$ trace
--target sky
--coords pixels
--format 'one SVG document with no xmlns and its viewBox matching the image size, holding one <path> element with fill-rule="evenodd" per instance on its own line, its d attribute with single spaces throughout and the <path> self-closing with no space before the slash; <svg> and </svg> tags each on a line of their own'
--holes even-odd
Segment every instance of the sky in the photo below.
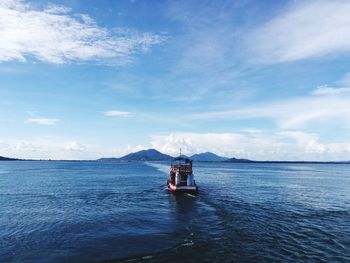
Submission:
<svg viewBox="0 0 350 263">
<path fill-rule="evenodd" d="M 247 0 L 227 1 L 153 1 L 129 0 L 122 1 L 102 0 L 35 0 L 0 0 L 0 156 L 39 159 L 93 159 L 103 157 L 118 157 L 130 152 L 151 148 L 173 155 L 178 154 L 180 146 L 185 155 L 209 151 L 223 156 L 259 160 L 310 160 L 325 161 L 350 160 L 350 0 L 274 1 Z"/>
</svg>

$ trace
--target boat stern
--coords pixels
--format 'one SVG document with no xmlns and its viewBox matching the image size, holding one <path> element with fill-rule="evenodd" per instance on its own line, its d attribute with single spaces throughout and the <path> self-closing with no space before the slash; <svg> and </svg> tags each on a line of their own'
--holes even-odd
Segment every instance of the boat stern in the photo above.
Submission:
<svg viewBox="0 0 350 263">
<path fill-rule="evenodd" d="M 168 189 L 174 193 L 186 193 L 184 192 L 191 193 L 197 193 L 198 191 L 198 187 L 196 185 L 188 186 L 183 186 L 175 185 L 171 183 L 168 183 Z"/>
</svg>

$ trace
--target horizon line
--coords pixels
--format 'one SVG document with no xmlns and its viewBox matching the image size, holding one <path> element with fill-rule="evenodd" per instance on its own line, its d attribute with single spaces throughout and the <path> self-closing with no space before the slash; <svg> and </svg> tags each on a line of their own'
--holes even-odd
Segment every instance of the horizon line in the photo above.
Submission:
<svg viewBox="0 0 350 263">
<path fill-rule="evenodd" d="M 338 164 L 345 163 L 350 163 L 350 160 L 325 161 L 313 160 L 252 160 L 247 158 L 243 158 L 231 157 L 221 156 L 213 152 L 207 151 L 206 152 L 194 153 L 189 156 L 183 155 L 189 158 L 197 154 L 210 153 L 214 154 L 219 157 L 226 158 L 226 160 L 218 161 L 194 161 L 197 162 L 234 162 L 232 161 L 228 161 L 233 159 L 237 160 L 236 163 L 340 163 Z M 46 159 L 35 159 L 29 158 L 31 159 L 12 157 L 0 156 L 0 161 L 94 161 L 98 161 L 102 159 L 117 159 L 115 160 L 121 159 L 130 154 L 137 153 L 142 151 L 155 150 L 162 154 L 167 155 L 173 158 L 177 157 L 169 154 L 165 154 L 158 150 L 153 148 L 149 148 L 134 152 L 130 152 L 120 157 L 101 157 L 94 159 L 54 159 L 50 158 Z M 2 160 L 1 157 L 6 159 Z M 130 161 L 136 161 L 135 159 Z"/>
</svg>

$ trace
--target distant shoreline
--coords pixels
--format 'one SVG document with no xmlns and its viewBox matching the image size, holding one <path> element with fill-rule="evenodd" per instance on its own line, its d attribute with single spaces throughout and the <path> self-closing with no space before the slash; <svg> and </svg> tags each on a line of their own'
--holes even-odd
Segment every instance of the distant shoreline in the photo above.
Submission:
<svg viewBox="0 0 350 263">
<path fill-rule="evenodd" d="M 252 160 L 248 161 L 194 161 L 194 163 L 232 163 L 230 164 L 236 163 L 243 164 L 241 163 L 248 164 L 269 164 L 267 163 L 276 164 L 350 164 L 350 162 L 348 161 L 255 161 Z M 158 160 L 116 160 L 112 161 L 94 160 L 67 160 L 45 159 L 21 159 L 11 158 L 8 158 L 4 159 L 0 159 L 0 162 L 4 162 L 7 161 L 11 162 L 15 161 L 28 162 L 41 162 L 39 161 L 48 162 L 94 162 L 109 163 L 113 163 L 142 162 L 160 162 L 164 163 L 170 161 Z"/>
</svg>

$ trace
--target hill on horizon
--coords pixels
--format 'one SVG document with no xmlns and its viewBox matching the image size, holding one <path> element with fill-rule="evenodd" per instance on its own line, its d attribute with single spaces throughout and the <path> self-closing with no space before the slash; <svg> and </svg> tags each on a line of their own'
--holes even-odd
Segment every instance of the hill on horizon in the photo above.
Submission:
<svg viewBox="0 0 350 263">
<path fill-rule="evenodd" d="M 11 161 L 18 160 L 20 159 L 6 157 L 0 156 L 0 161 Z"/>
<path fill-rule="evenodd" d="M 143 150 L 136 152 L 128 154 L 120 158 L 118 158 L 118 160 L 129 161 L 169 161 L 173 159 L 173 157 L 169 155 L 164 154 L 154 149 L 149 149 L 147 150 Z"/>
<path fill-rule="evenodd" d="M 228 160 L 230 158 L 220 156 L 215 154 L 211 152 L 205 152 L 203 153 L 195 154 L 190 157 L 193 161 L 213 162 L 216 162 Z"/>
</svg>

